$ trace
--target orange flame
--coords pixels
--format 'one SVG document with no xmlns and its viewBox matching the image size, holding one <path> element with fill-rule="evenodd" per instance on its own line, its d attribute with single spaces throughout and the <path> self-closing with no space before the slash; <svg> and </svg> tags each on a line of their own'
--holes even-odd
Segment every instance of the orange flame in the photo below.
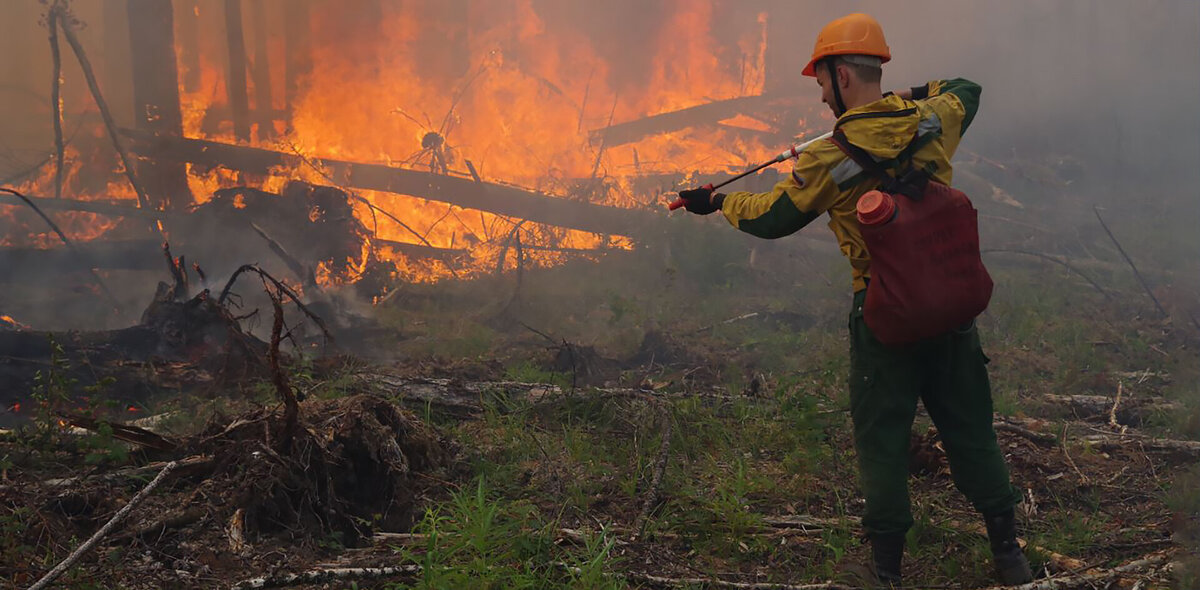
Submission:
<svg viewBox="0 0 1200 590">
<path fill-rule="evenodd" d="M 765 85 L 766 13 L 734 43 L 720 42 L 713 36 L 714 4 L 687 0 L 670 0 L 656 32 L 646 40 L 641 79 L 632 80 L 579 25 L 548 22 L 533 0 L 476 0 L 470 5 L 477 14 L 458 21 L 434 15 L 429 2 L 384 3 L 376 35 L 320 34 L 325 23 L 345 18 L 340 3 L 313 4 L 312 72 L 302 80 L 286 126 L 276 120 L 275 138 L 251 143 L 297 156 L 254 182 L 228 170 L 187 167 L 189 188 L 200 203 L 208 200 L 215 190 L 248 184 L 277 194 L 290 179 L 335 186 L 338 180 L 311 163 L 319 157 L 378 163 L 512 184 L 564 198 L 575 198 L 615 207 L 648 207 L 656 195 L 637 193 L 633 180 L 646 173 L 711 173 L 741 168 L 757 155 L 775 153 L 778 146 L 765 146 L 749 132 L 771 131 L 771 125 L 744 115 L 728 119 L 719 127 L 687 129 L 650 136 L 630 144 L 609 146 L 590 138 L 591 129 L 720 100 L 761 94 Z M 327 261 L 315 269 L 321 284 L 353 281 L 374 258 L 394 262 L 398 276 L 410 281 L 437 281 L 456 275 L 445 262 L 408 256 L 381 242 L 422 245 L 466 254 L 453 261 L 458 277 L 517 266 L 514 254 L 498 260 L 517 235 L 524 247 L 524 264 L 556 265 L 578 250 L 632 248 L 631 239 L 526 223 L 515 231 L 513 220 L 411 196 L 363 190 L 354 194 L 401 219 L 407 227 L 374 213 L 367 203 L 353 202 L 354 215 L 372 232 L 360 255 L 345 261 Z M 200 52 L 200 84 L 194 92 L 181 88 L 184 135 L 233 143 L 231 123 L 211 123 L 228 117 L 225 87 L 224 50 L 214 45 Z M 67 220 L 71 236 L 88 240 L 104 233 L 114 222 L 95 215 L 81 214 Z M 283 108 L 282 61 L 273 66 L 272 110 Z M 104 192 L 107 198 L 132 199 L 134 195 L 123 178 L 114 178 Z M 54 182 L 51 169 L 30 183 L 42 192 Z M 281 56 L 283 43 L 277 34 L 269 38 L 270 56 Z M 430 52 L 430 38 L 445 40 L 445 52 Z M 456 68 L 447 65 L 451 51 L 466 52 Z M 78 173 L 80 157 L 72 153 L 71 179 Z M 89 198 L 72 183 L 73 194 Z"/>
</svg>

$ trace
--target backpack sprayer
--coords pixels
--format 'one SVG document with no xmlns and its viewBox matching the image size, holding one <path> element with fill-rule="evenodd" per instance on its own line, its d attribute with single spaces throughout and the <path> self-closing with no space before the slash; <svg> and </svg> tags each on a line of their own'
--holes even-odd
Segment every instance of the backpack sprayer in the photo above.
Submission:
<svg viewBox="0 0 1200 590">
<path fill-rule="evenodd" d="M 710 184 L 703 187 L 713 191 L 772 165 L 783 162 L 789 159 L 798 157 L 799 154 L 810 145 L 822 140 L 826 139 L 832 136 L 833 132 L 829 132 L 811 140 L 796 145 L 781 153 L 771 160 L 741 173 L 734 177 L 715 185 Z M 687 203 L 681 196 L 669 204 L 668 208 L 672 211 L 682 207 Z"/>
</svg>

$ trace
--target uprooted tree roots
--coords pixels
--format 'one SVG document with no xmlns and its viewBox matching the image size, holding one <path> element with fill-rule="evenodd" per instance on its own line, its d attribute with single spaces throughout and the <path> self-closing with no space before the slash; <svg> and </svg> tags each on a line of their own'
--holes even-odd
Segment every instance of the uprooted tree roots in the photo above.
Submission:
<svg viewBox="0 0 1200 590">
<path fill-rule="evenodd" d="M 253 545 L 286 545 L 290 555 L 315 551 L 331 542 L 348 547 L 367 545 L 375 530 L 407 531 L 415 519 L 413 513 L 428 473 L 446 464 L 450 456 L 443 441 L 430 427 L 384 398 L 363 394 L 332 400 L 313 400 L 299 404 L 297 427 L 286 447 L 279 444 L 288 425 L 281 412 L 264 409 L 233 419 L 216 420 L 197 435 L 176 442 L 171 452 L 150 451 L 158 458 L 173 460 L 159 491 L 130 514 L 131 518 L 100 537 L 93 552 L 101 555 L 138 541 L 153 548 L 154 555 L 179 561 L 198 560 L 214 572 L 262 562 L 261 552 L 252 550 Z M 163 462 L 72 478 L 17 482 L 0 487 L 0 516 L 15 517 L 17 507 L 33 507 L 35 525 L 21 541 L 56 554 L 70 548 L 68 539 L 90 536 L 108 517 L 129 502 L 129 494 L 141 487 L 142 478 L 163 471 Z M 41 573 L 13 565 L 0 565 L 0 577 L 17 579 Z"/>
<path fill-rule="evenodd" d="M 287 428 L 285 419 L 276 413 L 263 411 L 258 415 L 241 418 L 224 427 L 214 426 L 200 436 L 191 450 L 214 457 L 214 470 L 206 485 L 226 493 L 224 508 L 213 516 L 226 523 L 240 510 L 245 529 L 240 533 L 252 542 L 255 537 L 280 534 L 295 538 L 337 538 L 346 546 L 357 546 L 377 528 L 401 530 L 411 526 L 417 475 L 440 466 L 448 456 L 436 435 L 419 421 L 388 401 L 367 394 L 347 398 L 302 404 L 299 426 L 286 447 L 279 450 L 273 441 L 282 439 Z"/>
</svg>

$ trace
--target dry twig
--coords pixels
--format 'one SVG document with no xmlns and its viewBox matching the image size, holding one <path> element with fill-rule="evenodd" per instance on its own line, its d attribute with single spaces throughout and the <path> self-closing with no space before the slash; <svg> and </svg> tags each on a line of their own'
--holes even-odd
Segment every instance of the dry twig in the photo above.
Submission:
<svg viewBox="0 0 1200 590">
<path fill-rule="evenodd" d="M 256 265 L 246 264 L 238 268 L 233 274 L 222 291 L 218 299 L 218 305 L 223 305 L 229 295 L 232 288 L 239 276 L 245 272 L 251 272 L 255 273 L 275 286 L 278 291 L 288 296 L 306 316 L 313 320 L 320 327 L 327 342 L 333 342 L 333 337 L 322 319 L 301 302 L 299 296 L 292 290 Z"/>
<path fill-rule="evenodd" d="M 1167 313 L 1132 260 L 1106 224 L 1102 217 L 1098 206 L 1094 206 L 1093 210 L 1102 227 L 1117 248 L 1122 256 L 1132 269 L 1137 279 L 1147 294 L 1151 299 L 1161 317 L 1168 317 Z"/>
<path fill-rule="evenodd" d="M 298 425 L 299 409 L 297 398 L 289 383 L 280 365 L 280 345 L 282 337 L 283 319 L 283 311 L 281 302 L 282 294 L 268 292 L 274 311 L 270 346 L 268 354 L 273 383 L 278 394 L 285 407 L 285 428 L 280 441 L 280 450 L 285 452 L 289 449 L 294 434 Z"/>
<path fill-rule="evenodd" d="M 662 482 L 670 455 L 670 447 L 673 430 L 673 423 L 671 413 L 667 405 L 660 401 L 656 403 L 659 410 L 660 420 L 662 424 L 660 428 L 662 439 L 649 488 L 642 508 L 633 527 L 633 540 L 637 540 L 644 532 L 650 514 L 658 502 Z"/>
<path fill-rule="evenodd" d="M 154 210 L 151 206 L 146 192 L 135 174 L 134 162 L 124 145 L 120 141 L 116 125 L 106 102 L 101 92 L 93 69 L 82 45 L 72 29 L 64 9 L 51 9 L 50 19 L 57 18 L 62 28 L 63 34 L 72 48 L 84 74 L 87 84 L 100 112 L 112 142 L 121 160 L 124 171 L 137 196 L 140 208 Z M 161 219 L 157 223 L 161 227 Z"/>
<path fill-rule="evenodd" d="M 1118 567 L 1093 573 L 1067 575 L 1049 578 L 1018 586 L 999 586 L 991 587 L 985 590 L 999 590 L 1003 588 L 1009 590 L 1065 590 L 1104 587 L 1102 583 L 1128 574 L 1143 573 L 1165 564 L 1171 558 L 1166 552 L 1154 555 L 1147 556 Z"/>
<path fill-rule="evenodd" d="M 177 467 L 178 463 L 173 461 L 167 464 L 159 474 L 144 488 L 139 492 L 102 527 L 67 557 L 29 588 L 28 590 L 41 590 L 46 587 L 69 568 L 109 533 L 139 504 L 160 484 L 171 471 Z"/>
</svg>

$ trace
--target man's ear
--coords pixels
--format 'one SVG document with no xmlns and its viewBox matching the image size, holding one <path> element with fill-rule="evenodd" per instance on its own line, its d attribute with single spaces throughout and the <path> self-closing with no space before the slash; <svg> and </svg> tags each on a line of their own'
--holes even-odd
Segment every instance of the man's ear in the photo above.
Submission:
<svg viewBox="0 0 1200 590">
<path fill-rule="evenodd" d="M 844 65 L 838 65 L 835 69 L 837 75 L 839 87 L 843 89 L 848 89 L 850 81 L 850 71 L 848 67 Z"/>
</svg>

